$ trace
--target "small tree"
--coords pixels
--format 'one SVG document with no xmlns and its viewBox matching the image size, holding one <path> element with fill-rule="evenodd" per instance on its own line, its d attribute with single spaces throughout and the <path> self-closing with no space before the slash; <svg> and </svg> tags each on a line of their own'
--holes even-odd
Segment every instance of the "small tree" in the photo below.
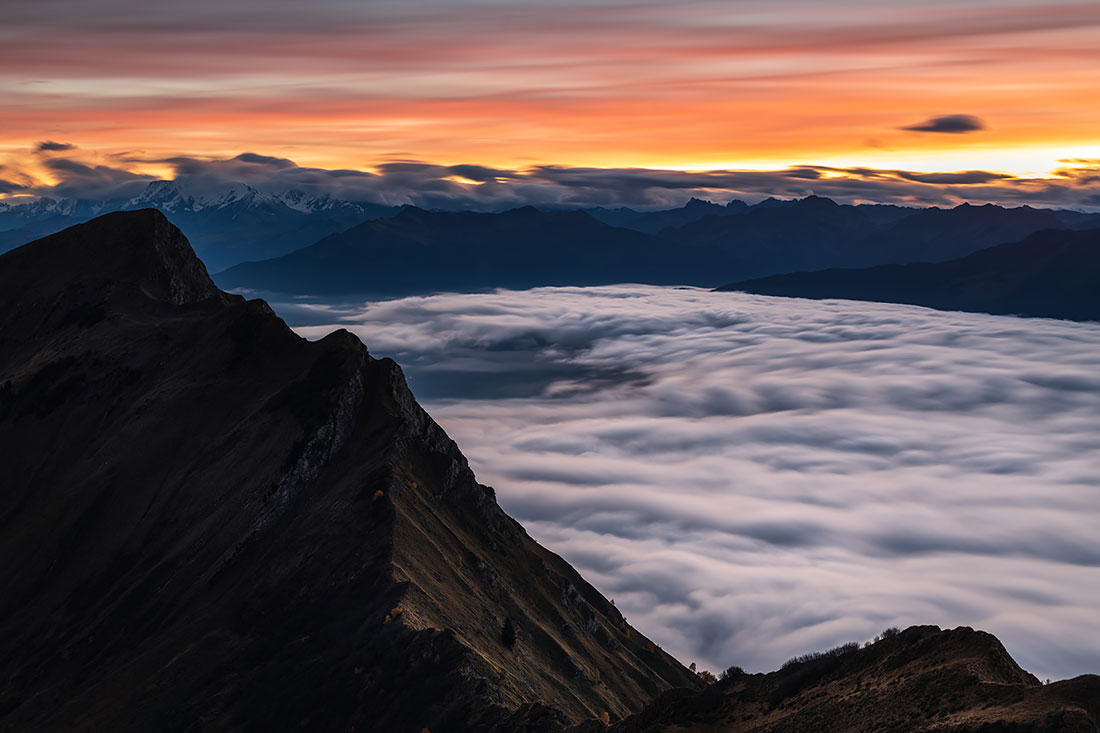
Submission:
<svg viewBox="0 0 1100 733">
<path fill-rule="evenodd" d="M 511 648 L 514 646 L 516 639 L 516 628 L 510 616 L 505 618 L 501 632 L 501 638 L 502 642 L 506 647 Z"/>
</svg>

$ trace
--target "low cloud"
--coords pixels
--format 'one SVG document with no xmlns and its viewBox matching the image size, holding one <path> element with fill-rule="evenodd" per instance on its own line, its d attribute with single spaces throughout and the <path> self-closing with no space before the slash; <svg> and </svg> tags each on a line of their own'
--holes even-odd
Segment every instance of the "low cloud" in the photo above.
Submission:
<svg viewBox="0 0 1100 733">
<path fill-rule="evenodd" d="M 69 143 L 50 141 L 43 141 L 38 143 L 37 148 L 38 152 L 49 152 L 66 151 L 74 149 L 76 147 Z"/>
<path fill-rule="evenodd" d="M 69 157 L 54 157 L 43 161 L 43 165 L 58 179 L 58 183 L 48 188 L 48 195 L 55 198 L 88 199 L 111 199 L 129 197 L 139 194 L 154 177 L 111 166 L 85 162 Z M 31 192 L 38 193 L 42 190 L 31 189 Z"/>
<path fill-rule="evenodd" d="M 279 194 L 296 189 L 309 195 L 393 205 L 411 204 L 425 208 L 499 211 L 526 205 L 565 208 L 596 206 L 648 209 L 677 207 L 693 197 L 723 202 L 739 198 L 753 203 L 770 196 L 789 198 L 822 195 L 843 203 L 881 203 L 911 206 L 953 206 L 964 202 L 1100 209 L 1100 178 L 1095 160 L 1067 160 L 1047 178 L 1025 178 L 994 171 L 925 172 L 888 169 L 802 165 L 774 171 L 687 171 L 632 168 L 594 168 L 547 165 L 515 170 L 468 164 L 444 166 L 415 160 L 390 161 L 370 170 L 334 169 L 300 166 L 290 159 L 247 152 L 224 160 L 185 156 L 152 159 L 134 155 L 115 156 L 107 162 L 79 155 L 52 156 L 42 161 L 57 181 L 54 185 L 37 184 L 23 171 L 17 171 L 27 182 L 23 193 L 48 197 L 96 199 L 137 195 L 152 178 L 138 171 L 147 165 L 170 166 L 174 179 L 186 193 L 219 196 L 230 184 L 245 183 L 265 192 Z"/>
<path fill-rule="evenodd" d="M 923 623 L 975 626 L 996 633 L 1023 665 L 1041 677 L 1065 677 L 1100 668 L 1100 588 L 1093 580 L 1100 564 L 1100 543 L 1094 529 L 1100 517 L 1100 440 L 1095 430 L 1100 388 L 1095 372 L 1100 325 L 941 312 L 906 306 L 786 299 L 644 285 L 421 297 L 366 304 L 275 304 L 278 311 L 307 336 L 317 337 L 338 326 L 354 329 L 377 355 L 392 355 L 404 365 L 414 391 L 466 452 L 480 479 L 496 487 L 500 501 L 535 537 L 579 567 L 643 631 L 679 657 L 716 670 L 735 663 L 751 670 L 771 670 L 796 653 L 872 636 L 884 626 Z"/>
<path fill-rule="evenodd" d="M 986 125 L 977 117 L 965 114 L 956 114 L 931 118 L 924 122 L 899 128 L 903 130 L 938 133 L 958 134 L 979 131 L 985 129 Z"/>
</svg>

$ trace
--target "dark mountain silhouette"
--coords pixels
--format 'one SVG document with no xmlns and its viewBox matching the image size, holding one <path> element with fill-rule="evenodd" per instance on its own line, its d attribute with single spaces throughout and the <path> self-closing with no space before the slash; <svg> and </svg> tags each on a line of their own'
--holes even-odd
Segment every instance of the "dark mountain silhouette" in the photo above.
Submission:
<svg viewBox="0 0 1100 733">
<path fill-rule="evenodd" d="M 274 257 L 302 248 L 329 234 L 345 230 L 368 219 L 394 215 L 400 208 L 370 203 L 342 201 L 328 195 L 310 196 L 296 189 L 277 195 L 263 193 L 245 184 L 229 184 L 202 195 L 188 193 L 174 181 L 152 181 L 137 197 L 98 201 L 42 199 L 31 203 L 12 205 L 0 204 L 0 253 L 107 212 L 157 208 L 185 232 L 200 257 L 210 269 L 220 270 L 239 262 Z"/>
<path fill-rule="evenodd" d="M 281 258 L 238 265 L 215 276 L 223 287 L 311 293 L 361 292 L 383 296 L 443 290 L 473 290 L 497 287 L 522 288 L 549 285 L 594 285 L 627 282 L 673 284 L 690 281 L 690 274 L 698 268 L 699 255 L 685 253 L 659 239 L 630 230 L 607 226 L 583 212 L 542 212 L 530 206 L 498 214 L 466 212 L 430 212 L 410 207 L 391 219 L 370 221 Z"/>
<path fill-rule="evenodd" d="M 955 733 L 1084 733 L 1097 730 L 1100 723 L 1100 677 L 1089 675 L 1045 685 L 1019 667 L 994 636 L 964 627 L 949 631 L 916 626 L 862 648 L 856 643 L 825 653 L 797 658 L 775 673 L 749 675 L 736 670 L 704 691 L 674 690 L 664 693 L 642 712 L 610 728 L 611 733 L 655 733 L 659 731 L 746 733 L 818 733 L 822 731 L 939 731 Z M 585 731 L 608 730 L 592 724 Z"/>
<path fill-rule="evenodd" d="M 977 207 L 966 204 L 950 209 L 905 209 L 900 207 L 839 205 L 826 198 L 813 196 L 793 202 L 779 202 L 771 206 L 759 205 L 740 217 L 707 217 L 678 228 L 660 232 L 664 238 L 697 248 L 724 250 L 730 254 L 729 271 L 741 279 L 779 273 L 835 267 L 858 267 L 888 263 L 933 262 L 959 257 L 992 245 L 1016 240 L 1041 229 L 1068 226 L 1052 211 L 1023 207 L 1011 209 L 990 205 Z"/>
<path fill-rule="evenodd" d="M 650 234 L 655 234 L 666 228 L 682 226 L 708 216 L 725 216 L 743 214 L 751 209 L 744 201 L 733 200 L 724 205 L 692 198 L 681 208 L 654 211 L 637 211 L 624 207 L 615 209 L 597 208 L 584 209 L 584 211 L 600 221 L 613 226 L 625 228 Z"/>
<path fill-rule="evenodd" d="M 466 212 L 429 212 L 409 207 L 391 219 L 371 221 L 280 258 L 237 265 L 215 277 L 224 287 L 316 294 L 354 293 L 386 296 L 446 290 L 467 291 L 499 287 L 522 288 L 546 285 L 596 285 L 628 282 L 715 286 L 727 281 L 794 271 L 950 259 L 1045 228 L 1065 226 L 1056 211 L 964 205 L 951 209 L 912 209 L 881 205 L 840 205 L 827 198 L 813 196 L 793 201 L 769 200 L 731 212 L 726 207 L 695 200 L 682 209 L 645 215 L 660 217 L 721 210 L 721 215 L 708 214 L 684 226 L 661 229 L 659 236 L 606 224 L 581 211 L 544 212 L 528 207 L 497 214 Z M 605 219 L 631 226 L 622 210 Z M 1078 224 L 1088 223 L 1088 216 L 1061 211 Z"/>
<path fill-rule="evenodd" d="M 602 208 L 546 212 L 567 217 L 582 212 L 607 225 L 657 237 L 663 244 L 638 239 L 630 246 L 634 255 L 613 248 L 627 241 L 624 235 L 574 224 L 572 231 L 556 226 L 569 239 L 556 241 L 513 227 L 522 243 L 478 245 L 469 255 L 488 259 L 477 266 L 477 276 L 447 278 L 449 289 L 468 290 L 506 285 L 495 278 L 506 275 L 508 282 L 533 282 L 574 285 L 633 281 L 657 284 L 674 283 L 713 287 L 723 282 L 794 271 L 950 259 L 1047 228 L 1100 228 L 1100 215 L 1071 211 L 962 205 L 951 209 L 919 209 L 888 205 L 838 205 L 823 197 L 787 200 L 769 198 L 751 206 L 736 200 L 724 205 L 693 198 L 682 207 L 657 211 Z M 152 181 L 139 196 L 114 200 L 40 200 L 23 204 L 0 203 L 0 252 L 110 211 L 158 208 L 189 237 L 200 257 L 213 273 L 237 264 L 281 257 L 371 220 L 392 217 L 404 208 L 289 190 L 278 194 L 264 193 L 244 183 L 226 183 L 199 193 L 186 182 Z M 433 251 L 433 240 L 444 250 L 458 251 L 477 243 L 463 242 L 445 232 L 427 233 L 430 224 L 421 221 L 418 232 L 410 235 L 420 243 L 408 251 L 420 261 L 401 262 L 397 252 L 376 263 L 401 269 L 422 268 L 424 258 L 449 258 L 446 251 Z M 332 276 L 345 282 L 321 287 L 323 292 L 364 292 L 360 282 L 341 270 Z M 283 286 L 290 292 L 315 292 L 322 282 L 291 282 Z M 503 228 L 489 235 L 468 221 L 458 228 L 489 240 L 503 236 Z M 538 278 L 523 268 L 555 267 L 552 278 Z M 595 266 L 601 251 L 610 248 L 618 263 Z M 372 242 L 380 237 L 363 230 L 346 238 Z M 443 216 L 435 220 L 441 228 L 451 229 L 456 221 Z M 460 272 L 476 267 L 471 261 L 458 262 Z M 402 234 L 382 228 L 398 242 Z"/>
<path fill-rule="evenodd" d="M 866 269 L 838 269 L 781 275 L 725 285 L 718 289 L 770 295 L 812 298 L 836 298 L 921 305 L 940 309 L 1080 320 L 1100 320 L 1100 229 L 1082 231 L 1048 230 L 1035 233 L 1018 242 L 991 247 L 956 260 L 932 264 L 885 265 Z"/>
<path fill-rule="evenodd" d="M 0 507 L 0 730 L 346 730 L 411 731 L 551 729 L 606 713 L 620 719 L 668 687 L 693 684 L 691 674 L 626 623 L 617 610 L 560 558 L 536 544 L 496 503 L 492 489 L 478 484 L 455 444 L 415 402 L 396 363 L 372 358 L 357 337 L 340 330 L 313 344 L 295 335 L 264 303 L 218 291 L 179 230 L 155 210 L 109 214 L 0 256 L 0 443 L 4 452 Z"/>
</svg>

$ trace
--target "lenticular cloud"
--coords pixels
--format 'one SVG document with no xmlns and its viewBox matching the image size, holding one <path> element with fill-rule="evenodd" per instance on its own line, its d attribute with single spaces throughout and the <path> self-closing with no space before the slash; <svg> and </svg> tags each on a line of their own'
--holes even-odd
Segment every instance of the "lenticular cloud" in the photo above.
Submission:
<svg viewBox="0 0 1100 733">
<path fill-rule="evenodd" d="M 751 670 L 771 670 L 794 654 L 870 637 L 885 626 L 924 623 L 976 626 L 997 634 L 1023 665 L 1042 677 L 1065 677 L 1100 668 L 1100 532 L 1100 325 L 941 312 L 912 307 L 837 301 L 806 301 L 643 285 L 421 297 L 355 306 L 282 306 L 280 311 L 308 337 L 320 336 L 338 324 L 356 331 L 376 354 L 392 355 L 405 366 L 413 389 L 464 450 L 481 480 L 495 486 L 502 504 L 542 542 L 563 555 L 617 604 L 634 624 L 680 658 L 716 670 L 735 663 Z"/>
</svg>

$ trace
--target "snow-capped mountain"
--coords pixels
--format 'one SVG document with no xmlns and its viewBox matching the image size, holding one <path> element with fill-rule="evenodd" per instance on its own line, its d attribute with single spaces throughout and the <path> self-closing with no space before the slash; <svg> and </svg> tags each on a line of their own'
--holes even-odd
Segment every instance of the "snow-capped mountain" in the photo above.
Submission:
<svg viewBox="0 0 1100 733">
<path fill-rule="evenodd" d="M 328 194 L 314 195 L 298 188 L 274 192 L 261 190 L 244 182 L 214 183 L 174 180 L 150 181 L 140 194 L 127 198 L 98 200 L 41 198 L 24 203 L 0 202 L 0 252 L 110 211 L 158 208 L 183 230 L 211 271 L 216 272 L 239 262 L 275 257 L 312 244 L 323 237 L 349 228 L 369 219 L 391 216 L 398 208 L 369 202 L 340 200 Z"/>
</svg>

